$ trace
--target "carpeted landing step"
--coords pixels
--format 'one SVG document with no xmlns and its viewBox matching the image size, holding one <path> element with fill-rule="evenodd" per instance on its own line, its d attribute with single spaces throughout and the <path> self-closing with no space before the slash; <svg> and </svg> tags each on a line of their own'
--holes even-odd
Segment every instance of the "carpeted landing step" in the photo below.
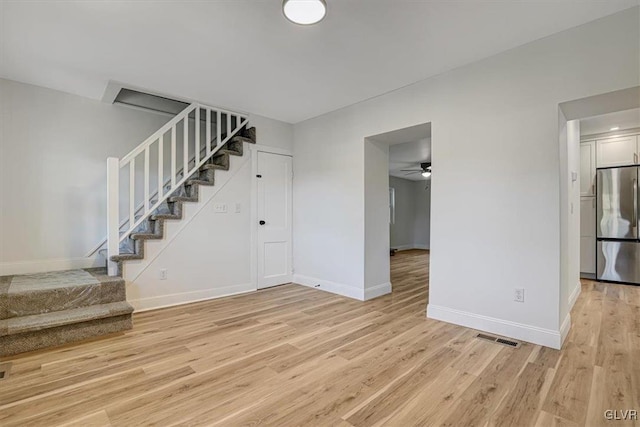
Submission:
<svg viewBox="0 0 640 427">
<path fill-rule="evenodd" d="M 125 282 L 121 277 L 109 277 L 103 269 L 89 269 L 0 277 L 0 357 L 68 343 L 132 328 L 131 317 L 133 309 L 126 301 Z"/>
</svg>

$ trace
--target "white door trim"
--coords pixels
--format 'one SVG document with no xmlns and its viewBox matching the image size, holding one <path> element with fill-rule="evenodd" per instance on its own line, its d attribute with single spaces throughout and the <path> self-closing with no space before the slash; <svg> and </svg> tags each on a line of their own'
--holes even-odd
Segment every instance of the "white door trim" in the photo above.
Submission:
<svg viewBox="0 0 640 427">
<path fill-rule="evenodd" d="M 258 241 L 257 237 L 258 233 L 257 196 L 257 182 L 258 158 L 257 153 L 260 152 L 283 155 L 292 157 L 293 163 L 293 151 L 259 144 L 250 144 L 251 160 L 251 206 L 250 217 L 252 225 L 251 228 L 251 255 L 250 259 L 251 273 L 251 282 L 254 290 L 258 290 L 258 278 L 257 274 L 258 266 Z M 293 229 L 291 235 L 292 251 L 293 249 Z"/>
</svg>

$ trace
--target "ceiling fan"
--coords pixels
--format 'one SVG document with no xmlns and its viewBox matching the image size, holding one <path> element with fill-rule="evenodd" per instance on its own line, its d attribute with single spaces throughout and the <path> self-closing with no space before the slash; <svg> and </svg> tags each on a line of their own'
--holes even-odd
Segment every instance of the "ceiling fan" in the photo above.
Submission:
<svg viewBox="0 0 640 427">
<path fill-rule="evenodd" d="M 424 162 L 420 163 L 420 169 L 404 169 L 400 171 L 404 172 L 408 172 L 404 174 L 406 175 L 410 175 L 414 174 L 419 173 L 424 177 L 427 178 L 431 176 L 432 170 L 431 162 Z"/>
</svg>

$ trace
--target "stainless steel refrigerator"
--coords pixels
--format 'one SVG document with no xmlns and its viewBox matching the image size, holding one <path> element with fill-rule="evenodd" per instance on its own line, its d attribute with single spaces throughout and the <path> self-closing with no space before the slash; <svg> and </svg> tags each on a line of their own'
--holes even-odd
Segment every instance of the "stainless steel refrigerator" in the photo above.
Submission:
<svg viewBox="0 0 640 427">
<path fill-rule="evenodd" d="M 640 166 L 626 166 L 622 167 L 601 168 L 597 170 L 597 215 L 596 230 L 597 242 L 596 271 L 598 280 L 634 284 L 640 284 L 640 252 L 639 219 L 638 214 L 640 210 L 638 182 L 640 175 Z"/>
</svg>

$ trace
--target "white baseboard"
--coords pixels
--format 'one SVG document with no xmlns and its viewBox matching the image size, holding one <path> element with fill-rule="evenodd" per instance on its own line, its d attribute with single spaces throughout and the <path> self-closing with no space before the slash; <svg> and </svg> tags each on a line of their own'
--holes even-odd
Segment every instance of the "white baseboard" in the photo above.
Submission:
<svg viewBox="0 0 640 427">
<path fill-rule="evenodd" d="M 59 259 L 52 259 L 25 261 L 4 263 L 0 263 L 0 276 L 38 273 L 54 271 L 58 271 L 87 268 L 105 267 L 104 258 L 97 256 L 90 257 Z"/>
<path fill-rule="evenodd" d="M 293 282 L 298 284 L 325 291 L 351 298 L 359 300 L 365 300 L 364 289 L 353 286 L 329 281 L 297 274 L 294 274 L 293 278 Z"/>
<path fill-rule="evenodd" d="M 128 299 L 128 301 L 134 308 L 136 312 L 140 312 L 198 302 L 207 300 L 220 298 L 239 294 L 256 291 L 255 287 L 251 284 L 243 284 L 232 286 L 180 293 L 137 299 Z M 132 284 L 127 283 L 127 287 Z"/>
<path fill-rule="evenodd" d="M 427 250 L 429 250 L 430 249 L 428 245 L 420 244 L 414 244 L 414 249 Z"/>
<path fill-rule="evenodd" d="M 569 311 L 572 311 L 571 310 L 575 304 L 581 292 L 581 285 L 580 281 L 578 281 L 574 289 L 570 294 L 568 304 L 569 302 Z"/>
<path fill-rule="evenodd" d="M 571 318 L 570 313 L 568 313 L 563 321 L 560 329 L 561 339 L 561 346 L 565 340 L 570 330 L 571 326 Z"/>
<path fill-rule="evenodd" d="M 517 339 L 557 349 L 561 349 L 562 341 L 561 332 L 555 330 L 547 329 L 477 314 L 458 310 L 432 304 L 428 304 L 427 309 L 427 317 L 433 319 L 447 322 L 483 331 Z"/>
<path fill-rule="evenodd" d="M 392 292 L 392 284 L 389 282 L 387 282 L 382 284 L 371 287 L 366 288 L 364 291 L 364 299 L 365 301 L 369 300 L 388 294 Z"/>
</svg>

